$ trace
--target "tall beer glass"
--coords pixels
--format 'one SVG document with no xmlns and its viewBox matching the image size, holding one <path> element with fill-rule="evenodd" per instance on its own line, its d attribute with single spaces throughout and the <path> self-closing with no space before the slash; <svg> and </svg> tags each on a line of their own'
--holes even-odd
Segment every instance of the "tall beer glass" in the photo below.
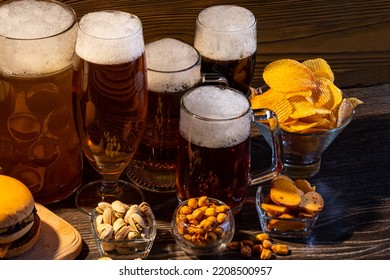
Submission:
<svg viewBox="0 0 390 280">
<path fill-rule="evenodd" d="M 281 172 L 280 147 L 280 131 L 277 124 L 277 117 L 267 109 L 252 111 L 247 97 L 239 91 L 228 87 L 208 86 L 200 86 L 184 94 L 181 101 L 180 122 L 179 126 L 180 132 L 179 149 L 177 161 L 176 186 L 179 200 L 206 195 L 221 200 L 230 206 L 235 215 L 239 212 L 244 202 L 249 184 L 258 183 L 269 179 Z M 273 153 L 273 164 L 269 169 L 250 174 L 251 151 L 251 121 L 273 123 L 271 132 Z"/>
<path fill-rule="evenodd" d="M 202 55 L 202 73 L 218 73 L 223 76 L 228 80 L 230 86 L 242 92 L 248 96 L 250 95 L 250 86 L 254 75 L 256 58 L 257 42 L 257 38 L 256 19 L 252 12 L 245 8 L 233 5 L 216 5 L 207 8 L 200 12 L 197 18 L 195 31 L 194 46 Z"/>
<path fill-rule="evenodd" d="M 24 0 L 0 3 L 0 173 L 17 178 L 29 187 L 36 201 L 43 203 L 51 203 L 67 197 L 81 185 L 82 167 L 81 150 L 74 125 L 72 107 L 72 77 L 73 69 L 72 65 L 77 34 L 77 19 L 74 11 L 67 5 L 54 1 L 32 1 Z"/>
<path fill-rule="evenodd" d="M 103 176 L 102 181 L 91 182 L 80 189 L 76 196 L 76 205 L 88 214 L 101 201 L 111 202 L 118 199 L 126 203 L 140 203 L 143 199 L 143 195 L 140 189 L 129 183 L 118 179 L 135 154 L 144 130 L 147 110 L 147 84 L 144 41 L 141 21 L 134 15 L 119 11 L 100 11 L 87 14 L 80 19 L 76 48 L 76 52 L 79 59 L 74 76 L 74 97 L 75 119 L 78 133 L 84 153 L 93 167 Z"/>
<path fill-rule="evenodd" d="M 184 93 L 191 88 L 199 85 L 202 81 L 202 77 L 200 67 L 201 57 L 197 50 L 190 45 L 172 38 L 165 38 L 146 45 L 146 50 L 148 81 L 148 113 L 145 131 L 141 142 L 135 157 L 130 164 L 127 170 L 128 177 L 136 184 L 142 188 L 150 191 L 161 192 L 175 192 L 175 173 L 177 152 L 179 131 L 178 126 L 179 122 L 180 100 Z"/>
</svg>

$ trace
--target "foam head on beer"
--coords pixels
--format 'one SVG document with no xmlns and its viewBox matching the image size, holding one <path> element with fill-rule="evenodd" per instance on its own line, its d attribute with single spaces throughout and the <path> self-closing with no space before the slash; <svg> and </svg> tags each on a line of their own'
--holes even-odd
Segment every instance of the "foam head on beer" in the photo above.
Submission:
<svg viewBox="0 0 390 280">
<path fill-rule="evenodd" d="M 200 55 L 192 46 L 176 39 L 170 38 L 165 38 L 160 40 L 147 44 L 145 50 L 148 69 L 148 84 L 149 90 L 157 92 L 179 92 L 198 84 L 201 78 L 200 63 Z"/>
<path fill-rule="evenodd" d="M 241 93 L 231 88 L 214 86 L 200 86 L 186 93 L 182 99 L 182 107 L 180 115 L 180 132 L 183 137 L 193 143 L 202 147 L 215 148 L 230 147 L 238 144 L 246 140 L 250 136 L 251 116 L 249 100 Z"/>
<path fill-rule="evenodd" d="M 119 64 L 132 61 L 141 56 L 144 52 L 144 44 L 142 30 L 142 24 L 139 18 L 131 14 L 119 11 L 101 11 L 89 13 L 82 17 L 79 23 L 79 29 L 76 47 L 76 53 L 85 60 L 98 64 Z"/>
<path fill-rule="evenodd" d="M 74 47 L 77 34 L 76 21 L 76 15 L 72 9 L 60 3 L 55 3 L 44 1 L 20 0 L 22 1 L 6 2 L 0 5 L 0 47 L 2 51 L 0 53 L 1 71 L 8 74 L 25 75 L 45 74 L 60 70 L 69 65 L 74 53 Z"/>
<path fill-rule="evenodd" d="M 197 29 L 195 35 L 194 46 L 202 55 L 211 59 L 220 60 L 234 60 L 248 57 L 255 53 L 257 48 L 257 42 L 256 19 L 252 12 L 245 8 L 233 5 L 216 5 L 205 9 L 199 13 L 197 20 Z"/>
</svg>

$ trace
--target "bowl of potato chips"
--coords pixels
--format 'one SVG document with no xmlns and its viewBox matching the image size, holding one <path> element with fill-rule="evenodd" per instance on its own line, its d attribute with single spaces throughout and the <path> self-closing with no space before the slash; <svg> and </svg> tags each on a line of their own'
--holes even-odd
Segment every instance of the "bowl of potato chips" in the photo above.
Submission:
<svg viewBox="0 0 390 280">
<path fill-rule="evenodd" d="M 319 215 L 324 206 L 324 199 L 316 190 L 316 186 L 311 185 L 311 183 L 305 179 L 292 179 L 284 175 L 278 175 L 268 184 L 263 185 L 258 188 L 256 195 L 256 207 L 259 219 L 263 232 L 267 233 L 271 236 L 285 238 L 305 238 L 309 237 L 313 230 Z"/>
<path fill-rule="evenodd" d="M 264 68 L 263 78 L 267 85 L 257 90 L 252 90 L 251 103 L 252 108 L 266 108 L 275 112 L 281 129 L 283 173 L 294 178 L 307 178 L 316 175 L 319 171 L 322 154 L 333 141 L 352 120 L 355 112 L 355 107 L 364 102 L 354 97 L 347 97 L 334 83 L 334 75 L 329 65 L 324 59 L 317 58 L 301 62 L 290 59 L 280 59 L 269 64 Z M 264 124 L 257 124 L 267 140 L 268 130 Z"/>
</svg>

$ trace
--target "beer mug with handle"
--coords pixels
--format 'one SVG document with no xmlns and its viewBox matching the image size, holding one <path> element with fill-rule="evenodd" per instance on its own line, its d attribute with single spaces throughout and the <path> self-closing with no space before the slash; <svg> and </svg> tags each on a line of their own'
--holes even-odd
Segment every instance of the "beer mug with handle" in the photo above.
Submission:
<svg viewBox="0 0 390 280">
<path fill-rule="evenodd" d="M 180 131 L 179 150 L 177 159 L 176 180 L 177 195 L 179 200 L 183 200 L 193 197 L 206 196 L 216 198 L 224 202 L 230 206 L 235 215 L 239 212 L 246 198 L 248 186 L 269 180 L 278 174 L 281 170 L 280 149 L 280 132 L 275 114 L 267 109 L 260 109 L 253 111 L 248 100 L 244 94 L 230 87 L 216 86 L 201 86 L 185 93 L 181 100 L 179 131 Z M 267 170 L 259 171 L 252 175 L 250 170 L 251 154 L 251 126 L 252 122 L 269 122 L 273 145 L 272 166 Z"/>
</svg>

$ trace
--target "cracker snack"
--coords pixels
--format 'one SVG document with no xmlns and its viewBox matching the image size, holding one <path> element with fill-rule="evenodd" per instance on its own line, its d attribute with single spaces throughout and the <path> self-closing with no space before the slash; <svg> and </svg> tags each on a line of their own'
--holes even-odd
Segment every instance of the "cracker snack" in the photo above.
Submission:
<svg viewBox="0 0 390 280">
<path fill-rule="evenodd" d="M 269 194 L 264 199 L 260 206 L 266 212 L 267 216 L 271 218 L 267 226 L 269 230 L 288 231 L 297 231 L 305 229 L 307 226 L 306 222 L 301 220 L 301 218 L 313 218 L 324 208 L 324 198 L 316 191 L 316 187 L 311 185 L 306 179 L 298 179 L 294 180 L 284 175 L 280 175 L 272 179 Z"/>
</svg>

